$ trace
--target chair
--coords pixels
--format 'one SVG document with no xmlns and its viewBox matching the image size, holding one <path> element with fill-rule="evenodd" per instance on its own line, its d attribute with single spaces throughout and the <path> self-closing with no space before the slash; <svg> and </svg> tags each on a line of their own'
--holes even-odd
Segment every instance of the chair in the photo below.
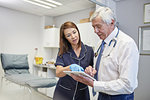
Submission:
<svg viewBox="0 0 150 100">
<path fill-rule="evenodd" d="M 32 75 L 29 71 L 28 59 L 28 55 L 9 54 L 7 54 L 1 53 L 1 59 L 2 67 L 4 70 L 4 74 L 5 74 L 2 78 L 1 80 L 3 80 L 3 78 L 4 78 L 14 83 L 18 84 L 22 86 L 26 86 L 30 91 L 31 94 L 31 90 L 29 89 L 34 88 L 32 89 L 37 90 L 37 88 L 45 88 L 52 87 L 56 85 L 57 81 L 55 78 L 45 78 L 34 75 Z"/>
</svg>

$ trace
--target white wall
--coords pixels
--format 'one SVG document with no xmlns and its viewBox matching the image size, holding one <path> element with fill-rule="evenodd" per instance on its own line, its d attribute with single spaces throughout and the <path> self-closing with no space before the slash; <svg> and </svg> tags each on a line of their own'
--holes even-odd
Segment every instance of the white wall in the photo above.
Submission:
<svg viewBox="0 0 150 100">
<path fill-rule="evenodd" d="M 33 60 L 34 52 L 34 48 L 38 47 L 38 49 L 41 45 L 41 38 L 40 38 L 42 34 L 41 35 L 42 29 L 41 31 L 42 27 L 41 18 L 40 16 L 37 16 L 12 10 L 5 8 L 0 7 L 0 49 L 1 47 L 0 52 L 5 53 L 25 54 L 29 54 L 29 56 L 30 65 Z"/>
<path fill-rule="evenodd" d="M 95 10 L 95 6 L 94 8 L 91 8 L 79 11 L 67 14 L 55 17 L 54 20 L 56 26 L 59 27 L 65 22 L 68 21 L 72 21 L 76 24 L 80 23 L 80 19 L 89 18 L 89 15 L 90 11 L 94 11 Z"/>
<path fill-rule="evenodd" d="M 48 16 L 44 16 L 42 17 L 44 26 L 51 25 L 51 27 L 54 23 L 53 17 L 54 18 L 55 17 Z"/>
</svg>

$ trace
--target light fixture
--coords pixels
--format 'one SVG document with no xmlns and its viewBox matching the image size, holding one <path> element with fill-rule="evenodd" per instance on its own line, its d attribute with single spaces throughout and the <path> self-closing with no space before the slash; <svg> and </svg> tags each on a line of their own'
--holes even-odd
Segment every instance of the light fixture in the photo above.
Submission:
<svg viewBox="0 0 150 100">
<path fill-rule="evenodd" d="M 58 6 L 62 5 L 62 4 L 53 0 L 23 0 L 25 1 L 32 4 L 46 8 L 51 9 L 53 7 L 57 7 L 58 4 Z"/>
<path fill-rule="evenodd" d="M 42 4 L 53 7 L 58 7 L 55 5 L 41 0 L 34 0 L 34 1 L 39 3 Z"/>
<path fill-rule="evenodd" d="M 54 1 L 55 0 L 45 0 L 45 1 L 55 4 L 56 5 L 60 5 L 58 6 L 62 5 L 62 3 Z"/>
</svg>

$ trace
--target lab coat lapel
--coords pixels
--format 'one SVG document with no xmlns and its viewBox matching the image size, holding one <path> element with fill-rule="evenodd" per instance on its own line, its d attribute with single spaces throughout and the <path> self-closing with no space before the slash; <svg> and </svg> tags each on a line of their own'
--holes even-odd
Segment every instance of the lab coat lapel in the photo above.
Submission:
<svg viewBox="0 0 150 100">
<path fill-rule="evenodd" d="M 69 51 L 67 52 L 71 54 L 70 55 L 73 59 L 80 60 L 85 57 L 85 55 L 87 51 L 87 50 L 84 44 L 81 42 L 81 50 L 79 58 L 77 57 L 71 46 L 70 47 Z"/>
<path fill-rule="evenodd" d="M 81 41 L 81 50 L 80 54 L 79 59 L 81 59 L 85 57 L 87 50 L 87 49 L 83 43 Z"/>
</svg>

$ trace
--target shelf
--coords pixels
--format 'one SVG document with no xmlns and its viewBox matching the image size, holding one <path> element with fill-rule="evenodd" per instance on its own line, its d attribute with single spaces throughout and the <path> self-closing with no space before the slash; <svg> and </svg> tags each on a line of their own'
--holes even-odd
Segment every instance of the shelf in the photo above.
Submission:
<svg viewBox="0 0 150 100">
<path fill-rule="evenodd" d="M 52 69 L 56 69 L 55 65 L 43 65 L 33 64 L 35 67 L 44 68 Z"/>
</svg>

